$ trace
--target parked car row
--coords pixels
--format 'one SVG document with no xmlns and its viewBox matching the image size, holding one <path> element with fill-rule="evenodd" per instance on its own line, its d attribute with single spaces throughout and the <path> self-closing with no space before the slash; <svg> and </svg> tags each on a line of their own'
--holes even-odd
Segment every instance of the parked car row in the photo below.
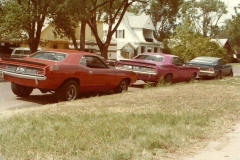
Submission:
<svg viewBox="0 0 240 160">
<path fill-rule="evenodd" d="M 162 82 L 169 83 L 195 80 L 197 78 L 204 78 L 208 77 L 221 79 L 224 76 L 233 76 L 232 66 L 227 64 L 221 58 L 213 57 L 198 57 L 185 64 L 178 56 L 160 53 L 143 53 L 129 60 L 111 61 L 112 64 L 101 56 L 91 53 L 73 50 L 59 49 L 50 49 L 48 50 L 42 50 L 23 58 L 4 58 L 0 59 L 0 76 L 6 80 L 11 82 L 11 89 L 14 94 L 20 97 L 28 97 L 34 89 L 38 89 L 43 93 L 50 92 L 54 92 L 58 101 L 69 101 L 74 100 L 78 97 L 79 93 L 94 92 L 100 92 L 112 90 L 116 93 L 120 93 L 127 90 L 129 86 L 133 84 L 138 80 L 156 83 Z"/>
</svg>

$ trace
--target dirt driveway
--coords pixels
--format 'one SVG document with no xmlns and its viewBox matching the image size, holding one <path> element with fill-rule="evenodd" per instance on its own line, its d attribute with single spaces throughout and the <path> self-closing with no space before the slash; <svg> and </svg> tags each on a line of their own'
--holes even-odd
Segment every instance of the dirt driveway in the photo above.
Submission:
<svg viewBox="0 0 240 160">
<path fill-rule="evenodd" d="M 185 157 L 180 158 L 177 160 L 240 160 L 240 123 L 238 123 L 238 124 L 232 127 L 228 133 L 216 141 L 212 141 L 202 150 L 193 155 L 192 155 Z"/>
</svg>

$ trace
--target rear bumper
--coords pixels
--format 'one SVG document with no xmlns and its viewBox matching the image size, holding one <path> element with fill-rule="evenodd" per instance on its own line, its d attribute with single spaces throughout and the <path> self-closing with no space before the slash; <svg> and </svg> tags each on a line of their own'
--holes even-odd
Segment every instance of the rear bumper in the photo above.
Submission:
<svg viewBox="0 0 240 160">
<path fill-rule="evenodd" d="M 159 79 L 159 75 L 155 72 L 146 72 L 137 70 L 127 69 L 126 69 L 115 67 L 120 70 L 131 71 L 135 72 L 137 75 L 137 80 L 139 80 L 151 82 L 157 82 Z"/>
<path fill-rule="evenodd" d="M 38 81 L 42 81 L 46 80 L 46 77 L 45 76 L 41 76 L 27 75 L 15 73 L 6 71 L 0 71 L 0 78 L 3 78 L 3 80 L 5 75 L 6 75 L 14 77 L 28 79 L 35 80 L 37 82 Z"/>
<path fill-rule="evenodd" d="M 216 72 L 208 71 L 204 71 L 200 70 L 199 75 L 199 77 L 216 77 L 217 75 L 217 73 Z"/>
<path fill-rule="evenodd" d="M 6 71 L 0 71 L 0 79 L 2 78 L 4 80 L 14 83 L 19 84 L 24 86 L 28 86 L 34 88 L 45 89 L 54 90 L 56 88 L 54 84 L 50 85 L 47 84 L 49 84 L 49 80 L 47 80 L 47 77 L 43 76 L 24 75 L 22 74 L 14 73 Z"/>
</svg>

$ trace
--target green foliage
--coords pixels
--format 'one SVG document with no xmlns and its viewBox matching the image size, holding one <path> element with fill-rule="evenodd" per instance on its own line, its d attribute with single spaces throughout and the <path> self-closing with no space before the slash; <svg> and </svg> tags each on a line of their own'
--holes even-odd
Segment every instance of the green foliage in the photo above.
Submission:
<svg viewBox="0 0 240 160">
<path fill-rule="evenodd" d="M 235 14 L 232 18 L 231 20 L 226 21 L 226 29 L 224 31 L 230 39 L 231 46 L 233 47 L 235 51 L 237 51 L 238 54 L 240 54 L 240 26 L 239 28 L 240 20 L 240 4 L 236 7 L 235 8 Z"/>
<path fill-rule="evenodd" d="M 58 5 L 62 3 L 63 3 L 64 0 L 55 0 L 51 1 L 45 0 L 38 1 L 30 0 L 9 0 L 7 1 L 2 2 L 3 9 L 3 13 L 2 22 L 0 28 L 0 34 L 6 36 L 2 38 L 11 39 L 15 39 L 25 41 L 29 46 L 32 52 L 36 51 L 40 42 L 40 36 L 43 25 L 45 20 L 48 15 L 54 11 L 58 10 Z"/>
<path fill-rule="evenodd" d="M 199 81 L 199 83 L 183 84 L 177 84 L 169 86 L 147 89 L 138 92 L 129 92 L 119 95 L 114 94 L 81 99 L 70 102 L 53 104 L 34 108 L 3 112 L 0 116 L 0 159 L 12 160 L 35 159 L 57 159 L 109 160 L 139 160 L 162 159 L 169 159 L 169 154 L 173 153 L 188 153 L 197 148 L 191 146 L 202 146 L 201 142 L 205 142 L 210 139 L 214 139 L 229 130 L 234 123 L 239 122 L 240 117 L 239 102 L 240 77 L 234 77 L 221 80 L 203 81 Z M 170 158 L 179 158 L 175 155 Z M 163 156 L 167 153 L 167 157 Z"/>
<path fill-rule="evenodd" d="M 194 0 L 191 0 L 184 3 L 181 9 L 181 14 L 183 18 L 187 15 L 188 16 L 190 16 L 191 20 L 196 23 L 196 27 L 198 27 L 200 29 L 201 33 L 204 37 L 208 37 L 206 36 L 212 37 L 219 33 L 220 32 L 219 21 L 221 17 L 225 14 L 227 14 L 227 7 L 224 3 L 224 2 L 217 0 L 210 0 L 212 1 L 206 0 L 202 0 L 198 1 Z"/>
<path fill-rule="evenodd" d="M 196 28 L 194 23 L 192 23 L 190 18 L 186 18 L 183 22 L 184 23 L 180 25 L 176 28 L 175 33 L 171 38 L 169 42 L 169 46 L 172 54 L 180 56 L 180 57 L 186 61 L 188 61 L 196 57 L 201 56 L 208 56 L 221 57 L 226 59 L 226 52 L 221 46 L 214 42 L 210 41 L 210 38 L 206 38 L 202 37 L 202 36 Z"/>
</svg>

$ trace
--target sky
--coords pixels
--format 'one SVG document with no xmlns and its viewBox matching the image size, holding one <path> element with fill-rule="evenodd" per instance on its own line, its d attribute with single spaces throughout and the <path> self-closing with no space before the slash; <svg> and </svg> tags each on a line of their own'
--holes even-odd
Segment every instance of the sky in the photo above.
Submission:
<svg viewBox="0 0 240 160">
<path fill-rule="evenodd" d="M 220 0 L 223 1 L 226 5 L 228 10 L 228 14 L 223 16 L 223 19 L 227 19 L 231 18 L 232 15 L 235 15 L 234 8 L 234 7 L 238 6 L 239 3 L 240 5 L 240 1 L 238 0 Z"/>
</svg>

